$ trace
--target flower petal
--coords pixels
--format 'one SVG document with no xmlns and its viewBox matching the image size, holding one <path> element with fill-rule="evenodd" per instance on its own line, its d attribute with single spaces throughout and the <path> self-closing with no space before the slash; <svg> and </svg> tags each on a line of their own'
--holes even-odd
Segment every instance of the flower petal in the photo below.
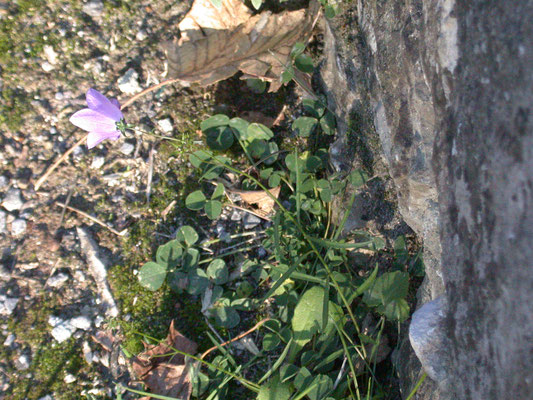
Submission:
<svg viewBox="0 0 533 400">
<path fill-rule="evenodd" d="M 114 120 L 107 117 L 94 110 L 88 109 L 83 109 L 73 114 L 70 118 L 70 122 L 78 127 L 87 131 L 112 132 L 116 131 L 116 126 Z"/>
<path fill-rule="evenodd" d="M 104 140 L 108 139 L 112 140 L 116 140 L 120 137 L 120 133 L 119 131 L 109 132 L 108 131 L 104 132 L 93 131 L 91 132 L 90 132 L 87 138 L 87 145 L 89 149 L 93 148 L 94 147 Z"/>
<path fill-rule="evenodd" d="M 122 119 L 123 115 L 118 105 L 118 100 L 115 104 L 106 97 L 99 92 L 92 88 L 90 88 L 86 94 L 86 99 L 89 109 L 96 111 L 113 120 L 118 121 Z"/>
<path fill-rule="evenodd" d="M 116 98 L 111 98 L 110 101 L 114 106 L 120 109 L 120 104 Z"/>
</svg>

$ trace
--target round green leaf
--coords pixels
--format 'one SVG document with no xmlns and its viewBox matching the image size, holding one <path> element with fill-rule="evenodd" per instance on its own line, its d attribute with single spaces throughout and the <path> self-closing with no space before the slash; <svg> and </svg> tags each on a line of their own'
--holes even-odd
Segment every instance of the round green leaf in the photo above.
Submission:
<svg viewBox="0 0 533 400">
<path fill-rule="evenodd" d="M 215 321 L 219 326 L 224 327 L 230 329 L 235 327 L 239 324 L 240 320 L 239 314 L 234 308 L 226 306 L 219 306 L 214 309 L 214 313 Z"/>
<path fill-rule="evenodd" d="M 305 165 L 306 165 L 306 169 L 310 172 L 315 172 L 319 170 L 323 167 L 322 161 L 319 157 L 312 155 L 308 157 L 307 157 Z"/>
<path fill-rule="evenodd" d="M 242 281 L 238 286 L 236 290 L 236 295 L 239 297 L 248 297 L 253 292 L 254 288 L 248 281 Z"/>
<path fill-rule="evenodd" d="M 335 133 L 335 129 L 336 123 L 335 117 L 332 113 L 328 111 L 320 120 L 320 124 L 322 129 L 324 133 L 328 135 L 332 135 Z"/>
<path fill-rule="evenodd" d="M 336 15 L 336 11 L 334 7 L 332 5 L 326 4 L 324 8 L 324 13 L 326 17 L 326 18 L 330 19 L 335 17 Z"/>
<path fill-rule="evenodd" d="M 313 61 L 311 57 L 305 54 L 299 54 L 295 59 L 295 64 L 296 68 L 303 72 L 308 73 L 313 73 L 314 69 Z"/>
<path fill-rule="evenodd" d="M 200 126 L 201 130 L 205 132 L 206 131 L 212 128 L 228 125 L 230 120 L 229 117 L 223 114 L 217 114 L 211 117 L 210 117 L 202 122 Z"/>
<path fill-rule="evenodd" d="M 221 151 L 230 148 L 234 141 L 234 137 L 231 129 L 227 126 L 218 126 L 220 127 L 211 128 L 205 131 L 206 141 L 207 145 L 212 149 Z"/>
<path fill-rule="evenodd" d="M 276 376 L 268 382 L 260 387 L 260 389 L 256 399 L 259 400 L 288 400 L 291 396 L 290 383 L 282 383 L 279 381 L 279 377 Z"/>
<path fill-rule="evenodd" d="M 248 144 L 247 149 L 252 157 L 257 158 L 262 158 L 264 154 L 267 150 L 268 148 L 267 143 L 265 140 L 261 139 L 254 139 L 253 141 Z"/>
<path fill-rule="evenodd" d="M 185 243 L 190 246 L 196 243 L 199 237 L 196 231 L 190 226 L 186 225 L 181 227 L 180 227 L 177 233 L 176 238 L 178 240 Z"/>
<path fill-rule="evenodd" d="M 247 127 L 248 140 L 251 141 L 255 139 L 261 139 L 268 140 L 272 138 L 273 138 L 274 134 L 273 133 L 269 128 L 262 124 L 258 123 L 252 123 Z"/>
<path fill-rule="evenodd" d="M 254 93 L 259 94 L 263 93 L 266 89 L 267 83 L 260 79 L 253 78 L 245 80 L 247 85 Z M 252 5 L 254 1 L 259 2 L 259 6 L 255 8 L 257 9 L 260 7 L 262 0 L 252 0 Z"/>
<path fill-rule="evenodd" d="M 210 200 L 205 203 L 205 211 L 208 218 L 212 220 L 216 219 L 221 215 L 222 211 L 222 204 L 220 201 L 216 200 Z"/>
<path fill-rule="evenodd" d="M 189 155 L 189 159 L 192 165 L 197 168 L 201 168 L 202 164 L 206 161 L 212 159 L 213 155 L 210 151 L 204 150 L 198 150 Z"/>
<path fill-rule="evenodd" d="M 212 200 L 218 200 L 220 201 L 224 196 L 225 190 L 224 185 L 218 183 L 211 197 Z"/>
<path fill-rule="evenodd" d="M 304 137 L 309 137 L 314 129 L 317 125 L 318 121 L 316 118 L 303 116 L 296 119 L 292 124 L 292 128 L 299 136 Z"/>
<path fill-rule="evenodd" d="M 139 271 L 138 278 L 141 285 L 146 288 L 153 291 L 158 290 L 162 285 L 165 279 L 167 273 L 166 268 L 158 263 L 152 262 L 148 262 L 143 265 Z"/>
<path fill-rule="evenodd" d="M 261 158 L 265 160 L 263 161 L 266 165 L 270 165 L 274 163 L 278 158 L 279 153 L 279 149 L 278 145 L 274 142 L 268 142 L 267 149 Z M 268 156 L 271 155 L 270 157 L 266 158 L 264 158 Z"/>
<path fill-rule="evenodd" d="M 188 292 L 193 295 L 198 295 L 203 294 L 209 283 L 209 280 L 204 270 L 197 268 L 198 269 L 193 269 L 189 271 L 188 275 L 189 283 L 188 288 Z"/>
<path fill-rule="evenodd" d="M 209 265 L 207 269 L 207 276 L 212 279 L 215 284 L 221 285 L 227 282 L 229 276 L 227 267 L 225 262 L 221 259 L 214 259 Z"/>
<path fill-rule="evenodd" d="M 295 153 L 291 153 L 286 156 L 285 161 L 286 165 L 289 170 L 294 172 L 298 170 L 302 171 L 304 167 L 304 163 L 303 160 L 297 158 Z"/>
<path fill-rule="evenodd" d="M 194 268 L 198 265 L 199 259 L 199 251 L 194 248 L 190 248 L 186 250 L 187 251 L 183 254 L 182 261 L 182 265 L 184 269 L 188 271 L 192 268 Z"/>
<path fill-rule="evenodd" d="M 402 298 L 403 299 L 397 299 L 393 300 L 386 305 L 383 314 L 390 320 L 396 320 L 402 322 L 406 320 L 409 316 L 410 311 L 409 306 L 406 300 Z"/>
<path fill-rule="evenodd" d="M 200 210 L 204 207 L 206 200 L 206 198 L 202 191 L 198 190 L 197 191 L 190 193 L 187 197 L 185 201 L 186 207 L 191 210 Z"/>
<path fill-rule="evenodd" d="M 313 117 L 317 118 L 321 118 L 323 115 L 326 109 L 325 102 L 320 99 L 303 99 L 302 102 L 305 111 Z"/>
<path fill-rule="evenodd" d="M 183 248 L 180 243 L 176 240 L 172 240 L 159 247 L 156 254 L 156 262 L 162 266 L 166 268 L 173 268 L 178 265 L 183 253 Z"/>
<path fill-rule="evenodd" d="M 175 293 L 180 293 L 187 288 L 188 284 L 188 274 L 181 271 L 172 271 L 167 276 L 167 280 L 168 284 L 172 291 L 177 292 Z"/>
<path fill-rule="evenodd" d="M 279 336 L 273 333 L 266 333 L 263 338 L 262 345 L 263 351 L 267 351 L 267 352 L 275 349 L 281 342 Z"/>
<path fill-rule="evenodd" d="M 279 185 L 281 181 L 281 174 L 279 173 L 274 173 L 269 177 L 268 182 L 269 187 L 272 188 L 279 186 Z"/>
<path fill-rule="evenodd" d="M 229 125 L 233 130 L 236 136 L 241 140 L 246 140 L 248 136 L 247 131 L 249 124 L 249 122 L 241 118 L 235 117 L 237 118 L 233 118 L 229 121 Z"/>
<path fill-rule="evenodd" d="M 302 42 L 298 42 L 294 44 L 292 49 L 291 50 L 290 57 L 293 58 L 297 57 L 298 55 L 302 54 L 305 49 L 306 45 Z"/>
</svg>

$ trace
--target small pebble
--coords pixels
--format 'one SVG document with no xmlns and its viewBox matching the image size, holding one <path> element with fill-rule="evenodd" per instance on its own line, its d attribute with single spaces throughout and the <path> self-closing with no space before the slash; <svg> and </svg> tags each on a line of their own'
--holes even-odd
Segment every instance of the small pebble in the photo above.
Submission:
<svg viewBox="0 0 533 400">
<path fill-rule="evenodd" d="M 92 161 L 90 167 L 92 169 L 99 169 L 103 166 L 105 162 L 105 158 L 102 156 L 95 156 Z"/>
<path fill-rule="evenodd" d="M 127 156 L 134 152 L 135 147 L 134 145 L 128 142 L 124 142 L 120 148 L 119 151 L 123 154 Z"/>
<path fill-rule="evenodd" d="M 41 64 L 41 68 L 46 72 L 49 72 L 53 70 L 54 68 L 54 66 L 47 61 L 46 61 Z"/>
<path fill-rule="evenodd" d="M 76 328 L 87 331 L 91 328 L 92 322 L 88 317 L 84 316 L 77 316 L 79 317 L 72 318 L 70 319 L 69 324 Z"/>
<path fill-rule="evenodd" d="M 234 221 L 238 221 L 242 219 L 243 217 L 243 212 L 239 210 L 235 209 L 234 209 L 231 215 L 231 220 Z"/>
<path fill-rule="evenodd" d="M 1 175 L 0 178 L 0 189 L 7 187 L 7 186 L 9 183 L 9 179 L 5 176 Z"/>
<path fill-rule="evenodd" d="M 69 339 L 75 331 L 77 329 L 69 323 L 69 321 L 64 322 L 57 325 L 52 329 L 51 334 L 56 341 L 60 343 L 61 343 Z"/>
<path fill-rule="evenodd" d="M 61 287 L 69 278 L 69 276 L 64 273 L 59 273 L 49 278 L 47 282 L 48 286 L 55 288 Z"/>
<path fill-rule="evenodd" d="M 3 295 L 0 295 L 0 315 L 6 315 L 8 316 L 12 314 L 16 307 L 18 303 L 19 299 L 17 298 L 13 298 L 7 297 Z"/>
<path fill-rule="evenodd" d="M 252 229 L 261 223 L 261 219 L 256 216 L 252 214 L 246 213 L 243 218 L 243 222 L 244 228 L 245 229 L 247 230 Z"/>
<path fill-rule="evenodd" d="M 53 65 L 57 64 L 58 55 L 55 51 L 51 45 L 46 45 L 44 46 L 43 47 L 43 52 L 48 62 Z"/>
<path fill-rule="evenodd" d="M 56 92 L 55 95 L 55 99 L 59 101 L 60 101 L 64 99 L 64 96 L 63 92 Z"/>
<path fill-rule="evenodd" d="M 50 395 L 46 395 L 42 397 L 37 400 L 54 400 L 52 396 Z"/>
<path fill-rule="evenodd" d="M 27 228 L 27 224 L 26 220 L 22 219 L 18 219 L 14 220 L 11 225 L 11 232 L 13 236 L 19 236 L 25 233 L 25 232 Z"/>
<path fill-rule="evenodd" d="M 13 344 L 16 338 L 14 334 L 12 334 L 12 333 L 8 335 L 3 344 L 4 346 L 9 347 Z"/>
<path fill-rule="evenodd" d="M 7 233 L 7 226 L 6 217 L 6 213 L 0 210 L 0 234 Z"/>
<path fill-rule="evenodd" d="M 173 125 L 172 121 L 168 118 L 167 118 L 165 119 L 164 119 L 157 121 L 157 123 L 160 129 L 165 133 L 171 133 L 173 130 Z"/>
<path fill-rule="evenodd" d="M 74 375 L 70 374 L 66 374 L 64 378 L 64 382 L 67 384 L 74 383 L 76 381 L 76 377 Z"/>
<path fill-rule="evenodd" d="M 15 366 L 19 371 L 26 370 L 30 367 L 30 360 L 28 356 L 24 354 L 23 354 L 16 360 L 15 365 Z"/>
<path fill-rule="evenodd" d="M 2 206 L 8 211 L 10 211 L 10 212 L 19 210 L 22 206 L 23 204 L 23 200 L 21 196 L 21 192 L 20 190 L 15 188 L 11 188 L 7 193 L 5 197 L 2 202 Z"/>
<path fill-rule="evenodd" d="M 102 1 L 103 0 L 92 0 L 85 4 L 84 4 L 82 8 L 83 12 L 94 18 L 100 17 L 103 14 L 104 10 L 104 5 Z"/>
<path fill-rule="evenodd" d="M 142 41 L 147 38 L 147 33 L 143 30 L 139 30 L 136 35 L 136 39 L 139 41 Z"/>
<path fill-rule="evenodd" d="M 117 82 L 119 88 L 123 93 L 128 94 L 134 94 L 139 92 L 142 90 L 139 84 L 138 79 L 138 74 L 133 68 L 129 68 L 126 72 Z"/>
</svg>

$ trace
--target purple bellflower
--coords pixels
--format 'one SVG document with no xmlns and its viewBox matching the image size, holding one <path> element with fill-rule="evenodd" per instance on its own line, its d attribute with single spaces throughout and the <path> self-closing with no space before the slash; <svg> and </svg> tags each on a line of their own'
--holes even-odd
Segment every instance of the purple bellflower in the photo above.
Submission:
<svg viewBox="0 0 533 400">
<path fill-rule="evenodd" d="M 80 128 L 89 132 L 87 139 L 87 145 L 89 149 L 93 148 L 105 139 L 116 140 L 120 137 L 121 133 L 124 133 L 125 127 L 123 115 L 120 109 L 120 105 L 116 99 L 109 99 L 94 89 L 90 88 L 86 94 L 86 99 L 88 107 L 73 114 L 70 119 L 71 123 Z"/>
</svg>

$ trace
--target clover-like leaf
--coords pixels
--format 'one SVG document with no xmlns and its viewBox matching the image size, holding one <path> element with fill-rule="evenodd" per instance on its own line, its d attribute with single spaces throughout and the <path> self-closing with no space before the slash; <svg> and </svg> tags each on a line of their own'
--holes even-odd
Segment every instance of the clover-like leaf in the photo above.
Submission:
<svg viewBox="0 0 533 400">
<path fill-rule="evenodd" d="M 180 227 L 177 233 L 176 238 L 178 240 L 190 246 L 196 243 L 199 238 L 199 237 L 196 231 L 190 226 L 186 225 L 181 227 Z"/>
<path fill-rule="evenodd" d="M 302 116 L 296 119 L 292 124 L 292 128 L 299 136 L 304 137 L 309 137 L 318 123 L 317 119 L 313 117 Z"/>
<path fill-rule="evenodd" d="M 209 265 L 206 272 L 208 277 L 213 280 L 214 284 L 221 285 L 227 282 L 229 276 L 227 267 L 225 262 L 221 259 L 214 259 Z"/>
<path fill-rule="evenodd" d="M 179 241 L 175 240 L 171 240 L 165 244 L 160 246 L 159 247 L 156 254 L 156 262 L 162 266 L 166 268 L 173 268 L 178 265 L 183 253 L 183 248 Z"/>
<path fill-rule="evenodd" d="M 138 278 L 141 285 L 146 288 L 153 291 L 158 290 L 162 285 L 166 277 L 167 272 L 166 268 L 158 263 L 152 262 L 148 262 L 143 265 L 139 271 Z"/>
<path fill-rule="evenodd" d="M 229 149 L 232 145 L 234 141 L 234 137 L 231 129 L 227 126 L 220 126 L 208 129 L 205 133 L 207 145 L 212 149 L 221 151 Z"/>
<path fill-rule="evenodd" d="M 216 200 L 210 200 L 205 203 L 205 210 L 206 214 L 209 219 L 214 220 L 218 218 L 221 215 L 222 211 L 222 204 L 220 201 Z"/>
<path fill-rule="evenodd" d="M 191 210 L 201 210 L 204 206 L 206 202 L 206 198 L 202 191 L 200 189 L 189 194 L 186 198 L 185 203 L 187 208 Z"/>
</svg>

